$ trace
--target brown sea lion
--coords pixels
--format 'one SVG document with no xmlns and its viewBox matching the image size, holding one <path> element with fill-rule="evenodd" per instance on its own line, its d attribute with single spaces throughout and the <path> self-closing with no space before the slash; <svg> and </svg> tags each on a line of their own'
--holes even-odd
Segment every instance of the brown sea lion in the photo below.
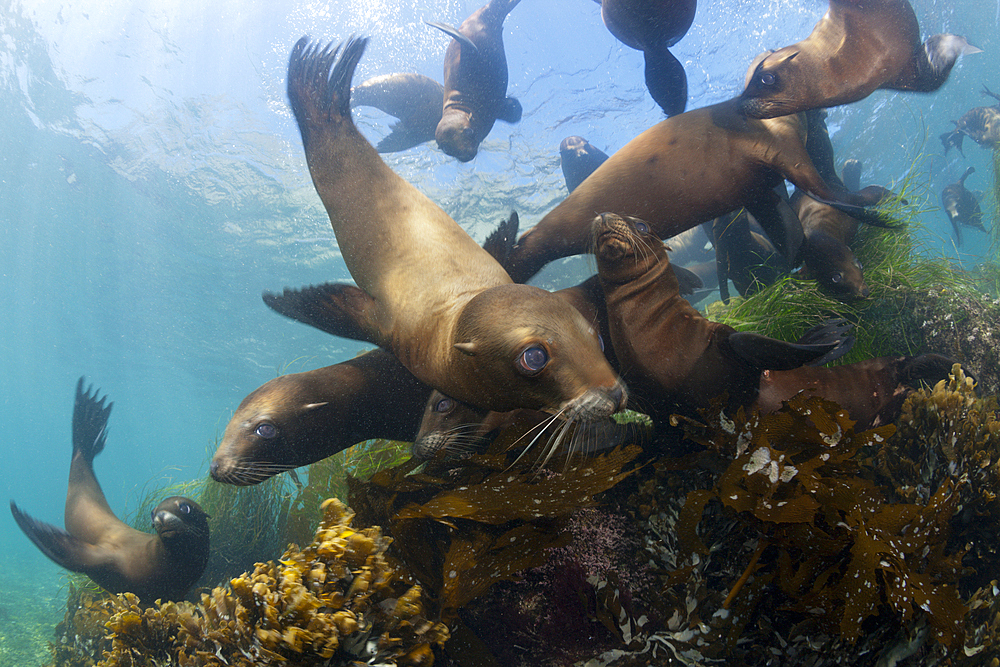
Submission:
<svg viewBox="0 0 1000 667">
<path fill-rule="evenodd" d="M 279 473 L 319 461 L 362 441 L 377 438 L 409 442 L 414 440 L 431 388 L 419 381 L 387 351 L 373 350 L 341 363 L 313 370 L 276 377 L 251 392 L 241 403 L 230 420 L 210 465 L 210 474 L 216 481 L 238 485 L 257 484 Z"/>
<path fill-rule="evenodd" d="M 594 0 L 601 4 L 603 21 L 610 32 L 618 39 L 629 47 L 643 51 L 645 60 L 645 81 L 652 98 L 669 117 L 684 112 L 687 99 L 687 84 L 686 75 L 682 64 L 667 50 L 686 34 L 693 22 L 696 11 L 696 0 Z"/>
<path fill-rule="evenodd" d="M 163 500 L 151 513 L 156 535 L 138 531 L 119 520 L 109 506 L 93 470 L 93 458 L 103 450 L 107 435 L 107 423 L 113 403 L 104 404 L 105 397 L 97 399 L 97 392 L 83 391 L 83 377 L 77 383 L 73 420 L 73 451 L 64 517 L 65 531 L 49 524 L 38 521 L 21 511 L 12 500 L 10 506 L 14 519 L 22 530 L 45 555 L 64 568 L 85 574 L 110 593 L 132 592 L 144 603 L 149 604 L 156 600 L 180 600 L 203 572 L 209 557 L 209 528 L 206 515 L 197 503 L 187 498 L 176 496 Z"/>
<path fill-rule="evenodd" d="M 497 119 L 510 123 L 519 123 L 523 108 L 515 98 L 506 96 L 508 72 L 503 42 L 503 24 L 506 16 L 521 0 L 491 0 L 488 4 L 475 11 L 457 29 L 441 23 L 427 22 L 432 26 L 441 30 L 453 38 L 446 51 L 444 65 L 444 86 L 445 90 L 442 115 L 436 129 L 435 137 L 441 150 L 464 163 L 476 157 L 479 145 L 489 133 Z"/>
<path fill-rule="evenodd" d="M 441 119 L 444 88 L 441 84 L 426 76 L 414 73 L 395 73 L 373 77 L 351 88 L 351 107 L 366 106 L 376 108 L 398 119 L 392 126 L 390 133 L 380 140 L 376 147 L 379 153 L 399 152 L 434 139 L 436 128 Z"/>
<path fill-rule="evenodd" d="M 330 285 L 271 296 L 267 304 L 288 316 L 337 334 L 370 341 L 388 350 L 421 381 L 457 399 L 482 408 L 504 411 L 519 408 L 560 410 L 568 419 L 601 419 L 624 407 L 626 390 L 600 352 L 597 333 L 570 304 L 542 289 L 513 284 L 500 265 L 437 205 L 392 171 L 352 124 L 349 106 L 350 79 L 366 45 L 366 39 L 348 39 L 339 58 L 340 47 L 317 48 L 303 38 L 294 47 L 289 64 L 288 94 L 303 140 L 307 162 L 318 193 L 328 212 L 343 258 L 357 285 Z"/>
<path fill-rule="evenodd" d="M 713 398 L 727 392 L 730 405 L 747 405 L 755 399 L 761 372 L 769 368 L 791 369 L 820 358 L 838 348 L 838 343 L 792 344 L 751 333 L 737 332 L 729 326 L 706 319 L 679 295 L 678 286 L 663 244 L 642 220 L 604 212 L 593 220 L 593 245 L 605 298 L 611 341 L 621 372 L 636 400 L 634 407 L 658 421 L 678 411 L 690 412 L 710 405 Z"/>
<path fill-rule="evenodd" d="M 952 121 L 957 127 L 950 132 L 939 135 L 944 146 L 946 155 L 951 147 L 955 147 L 964 155 L 962 148 L 963 138 L 967 135 L 982 147 L 995 149 L 1000 147 L 1000 104 L 988 107 L 976 107 L 967 112 L 957 121 Z M 984 86 L 983 94 L 994 98 L 1000 101 L 1000 96 L 992 92 Z"/>
<path fill-rule="evenodd" d="M 808 366 L 784 371 L 765 371 L 760 380 L 757 406 L 763 414 L 780 409 L 782 403 L 801 391 L 810 396 L 818 396 L 838 403 L 856 423 L 855 430 L 859 431 L 892 422 L 897 418 L 906 396 L 923 380 L 932 385 L 939 380 L 947 378 L 955 361 L 939 354 L 925 354 L 919 356 L 881 357 L 830 368 Z"/>
<path fill-rule="evenodd" d="M 883 188 L 872 185 L 858 193 L 849 193 L 823 182 L 805 150 L 805 129 L 798 115 L 765 120 L 749 119 L 739 114 L 737 99 L 670 117 L 642 133 L 611 156 L 533 228 L 523 233 L 505 266 L 515 282 L 525 282 L 552 260 L 589 251 L 591 240 L 590 222 L 595 211 L 613 212 L 646 220 L 657 237 L 668 238 L 704 222 L 744 207 L 757 219 L 780 252 L 791 261 L 797 257 L 802 238 L 801 226 L 789 207 L 772 190 L 786 178 L 819 200 L 847 208 L 864 221 L 884 224 L 877 211 L 864 210 L 891 194 Z"/>
<path fill-rule="evenodd" d="M 811 109 L 835 106 L 861 100 L 879 88 L 919 92 L 935 92 L 945 81 L 959 55 L 981 52 L 959 35 L 934 34 L 921 45 L 918 21 L 908 0 L 830 0 L 828 10 L 804 41 L 759 55 L 748 71 L 745 88 L 740 97 L 740 112 L 750 117 L 761 119 L 787 115 Z"/>
<path fill-rule="evenodd" d="M 599 149 L 595 147 L 582 137 L 573 135 L 565 138 L 560 145 L 561 168 L 563 172 L 567 190 L 571 192 L 596 169 L 608 159 L 608 155 Z"/>
<path fill-rule="evenodd" d="M 984 232 L 987 231 L 983 224 L 983 215 L 978 201 L 974 194 L 965 188 L 964 183 L 967 177 L 975 172 L 975 168 L 970 166 L 963 174 L 958 181 L 945 187 L 941 194 L 942 206 L 953 228 L 957 243 L 962 244 L 960 227 L 965 226 L 974 228 Z"/>
<path fill-rule="evenodd" d="M 815 200 L 797 190 L 791 198 L 791 204 L 802 224 L 805 237 L 803 245 L 801 275 L 806 278 L 815 279 L 825 291 L 842 300 L 851 300 L 868 297 L 870 291 L 864 279 L 862 266 L 850 246 L 859 225 L 858 221 L 848 214 Z M 848 190 L 854 191 L 860 188 L 861 164 L 856 160 L 848 160 L 844 166 L 843 181 Z"/>
</svg>

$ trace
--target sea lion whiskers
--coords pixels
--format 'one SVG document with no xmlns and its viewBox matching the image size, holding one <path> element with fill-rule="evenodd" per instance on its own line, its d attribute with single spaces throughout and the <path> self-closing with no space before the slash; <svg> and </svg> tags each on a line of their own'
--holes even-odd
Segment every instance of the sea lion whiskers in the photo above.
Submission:
<svg viewBox="0 0 1000 667">
<path fill-rule="evenodd" d="M 515 446 L 537 429 L 538 431 L 527 445 L 511 464 L 507 469 L 508 471 L 515 466 L 528 452 L 535 444 L 541 436 L 545 433 L 549 426 L 556 422 L 566 410 L 566 408 L 562 408 L 546 419 L 533 426 L 515 440 L 511 447 Z"/>
<path fill-rule="evenodd" d="M 250 459 L 233 460 L 222 478 L 216 481 L 242 486 L 255 485 L 271 477 L 290 470 L 294 470 L 297 466 L 293 465 L 255 461 Z"/>
</svg>

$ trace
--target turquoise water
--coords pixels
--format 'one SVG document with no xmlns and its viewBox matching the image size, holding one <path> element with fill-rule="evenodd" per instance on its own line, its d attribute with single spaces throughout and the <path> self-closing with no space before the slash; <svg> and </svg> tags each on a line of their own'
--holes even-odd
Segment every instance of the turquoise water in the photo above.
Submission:
<svg viewBox="0 0 1000 667">
<path fill-rule="evenodd" d="M 95 467 L 111 506 L 124 516 L 144 489 L 202 477 L 216 439 L 242 396 L 280 371 L 314 368 L 352 357 L 362 346 L 283 319 L 262 305 L 260 291 L 349 278 L 305 168 L 301 144 L 283 94 L 288 52 L 301 34 L 338 41 L 355 32 L 373 36 L 355 79 L 397 71 L 417 71 L 440 80 L 445 38 L 422 20 L 457 24 L 480 4 L 454 0 L 301 2 L 28 1 L 0 5 L 0 284 L 5 302 L 0 310 L 0 488 L 38 519 L 60 524 L 70 455 L 70 428 L 74 383 L 83 374 L 114 401 L 110 438 Z M 609 154 L 662 117 L 641 82 L 641 55 L 617 43 L 600 22 L 598 5 L 586 0 L 525 0 L 507 18 L 505 34 L 511 93 L 522 101 L 525 116 L 518 125 L 497 124 L 474 162 L 460 165 L 428 144 L 386 157 L 387 162 L 441 205 L 479 241 L 514 208 L 526 229 L 565 195 L 556 147 L 564 136 L 580 133 Z M 962 33 L 985 52 L 961 60 L 943 90 L 928 96 L 879 92 L 848 108 L 831 110 L 829 123 L 839 158 L 860 157 L 866 164 L 864 181 L 893 186 L 912 174 L 927 187 L 912 203 L 935 208 L 939 191 L 973 165 L 969 188 L 987 190 L 991 173 L 987 152 L 966 141 L 965 155 L 943 156 L 937 136 L 970 107 L 991 103 L 978 92 L 984 84 L 1000 91 L 1000 5 L 992 0 L 953 2 L 912 0 L 924 32 Z M 807 34 L 826 6 L 813 0 L 725 0 L 701 3 L 694 27 L 673 50 L 686 66 L 690 109 L 721 101 L 740 92 L 746 64 L 761 50 L 790 43 Z M 10 652 L 41 664 L 37 643 L 62 616 L 60 572 L 25 539 L 6 512 L 0 512 L 0 664 Z M 961 255 L 950 241 L 950 227 L 940 210 L 923 213 L 926 245 L 970 265 L 990 252 L 987 237 L 969 229 Z M 571 260 L 549 267 L 538 281 L 547 286 L 573 283 L 590 271 L 585 261 Z M 372 110 L 359 110 L 358 123 L 373 141 L 386 133 L 387 118 Z"/>
</svg>

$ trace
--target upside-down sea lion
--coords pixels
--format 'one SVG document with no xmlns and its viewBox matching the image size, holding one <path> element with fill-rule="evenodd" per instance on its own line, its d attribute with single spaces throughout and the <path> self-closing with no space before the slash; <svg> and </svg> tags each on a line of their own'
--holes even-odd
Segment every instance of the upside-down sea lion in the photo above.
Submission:
<svg viewBox="0 0 1000 667">
<path fill-rule="evenodd" d="M 516 282 L 526 281 L 552 260 L 589 251 L 591 240 L 590 222 L 596 210 L 634 216 L 647 221 L 655 235 L 664 239 L 745 206 L 764 228 L 773 243 L 788 260 L 795 262 L 802 236 L 801 226 L 789 207 L 772 190 L 785 178 L 820 200 L 851 210 L 864 221 L 881 221 L 878 213 L 862 208 L 876 204 L 891 193 L 875 185 L 853 194 L 827 184 L 818 174 L 805 149 L 805 129 L 798 115 L 758 121 L 739 115 L 737 99 L 670 117 L 637 136 L 614 154 L 531 229 L 522 234 L 505 267 Z"/>
<path fill-rule="evenodd" d="M 371 351 L 341 363 L 313 370 L 276 377 L 251 392 L 241 403 L 230 420 L 210 465 L 210 474 L 216 481 L 238 485 L 256 484 L 279 473 L 319 461 L 362 441 L 377 438 L 409 442 L 414 441 L 431 388 L 419 381 L 390 353 L 380 349 Z"/>
<path fill-rule="evenodd" d="M 936 91 L 945 81 L 959 55 L 980 52 L 961 36 L 948 34 L 932 35 L 921 45 L 918 21 L 908 0 L 830 0 L 828 10 L 807 38 L 795 44 L 757 56 L 747 75 L 745 88 L 740 97 L 740 112 L 754 118 L 771 118 L 817 108 L 829 107 L 861 100 L 879 88 L 921 92 Z"/>
<path fill-rule="evenodd" d="M 567 190 L 571 192 L 596 169 L 608 159 L 608 155 L 588 142 L 584 137 L 574 136 L 565 137 L 560 144 L 561 167 L 563 172 Z"/>
<path fill-rule="evenodd" d="M 597 333 L 570 304 L 542 289 L 514 284 L 501 266 L 437 205 L 392 171 L 353 125 L 349 107 L 350 80 L 367 40 L 351 39 L 341 48 L 318 48 L 302 38 L 291 52 L 288 77 L 288 95 L 300 130 L 312 179 L 331 221 L 343 258 L 357 286 L 341 285 L 275 295 L 268 304 L 287 315 L 334 333 L 371 341 L 388 350 L 421 381 L 469 404 L 499 411 L 521 408 L 560 410 L 569 419 L 591 420 L 605 417 L 625 406 L 626 390 L 600 352 Z"/>
<path fill-rule="evenodd" d="M 723 216 L 718 217 L 704 226 L 711 229 L 713 244 L 715 248 L 717 277 L 721 301 L 726 303 L 730 301 L 729 282 L 731 280 L 740 295 L 746 297 L 775 282 L 790 271 L 788 264 L 766 236 L 756 229 L 756 222 L 744 208 Z"/>
<path fill-rule="evenodd" d="M 367 106 L 376 108 L 399 119 L 391 128 L 390 133 L 381 139 L 376 147 L 379 153 L 402 151 L 434 139 L 436 128 L 441 119 L 444 88 L 440 83 L 424 75 L 413 73 L 395 73 L 373 77 L 353 87 L 351 93 L 351 107 Z"/>
<path fill-rule="evenodd" d="M 770 368 L 790 369 L 823 357 L 839 347 L 839 341 L 814 344 L 792 344 L 751 333 L 739 332 L 724 324 L 709 321 L 682 298 L 663 243 L 649 229 L 645 222 L 636 218 L 603 213 L 593 220 L 594 250 L 605 298 L 611 341 L 624 379 L 629 382 L 632 395 L 637 398 L 634 408 L 646 413 L 656 421 L 668 418 L 670 414 L 709 406 L 714 398 L 728 392 L 729 405 L 747 405 L 755 398 L 761 372 Z"/>
<path fill-rule="evenodd" d="M 645 81 L 649 92 L 654 100 L 669 117 L 684 112 L 687 99 L 687 84 L 686 75 L 682 64 L 667 50 L 686 34 L 693 22 L 696 11 L 696 0 L 594 0 L 601 4 L 603 21 L 610 32 L 618 39 L 629 47 L 643 51 L 645 60 Z"/>
<path fill-rule="evenodd" d="M 11 511 L 20 528 L 43 553 L 63 568 L 85 574 L 110 593 L 131 592 L 147 605 L 156 600 L 180 600 L 203 572 L 209 557 L 209 528 L 206 515 L 197 503 L 187 498 L 176 496 L 163 500 L 151 513 L 156 535 L 138 531 L 119 520 L 109 506 L 93 471 L 93 458 L 103 450 L 107 435 L 107 423 L 113 403 L 104 404 L 105 396 L 98 400 L 96 392 L 84 391 L 82 376 L 77 384 L 73 418 L 73 451 L 64 517 L 65 530 L 36 520 L 22 511 L 11 501 Z"/>
<path fill-rule="evenodd" d="M 939 354 L 925 354 L 919 356 L 881 357 L 830 368 L 806 366 L 786 371 L 765 371 L 760 380 L 757 406 L 763 414 L 779 410 L 782 403 L 801 391 L 810 396 L 819 396 L 840 405 L 856 423 L 855 429 L 859 431 L 895 421 L 906 397 L 922 380 L 932 384 L 947 377 L 955 361 Z"/>
<path fill-rule="evenodd" d="M 975 168 L 970 166 L 963 174 L 958 181 L 945 187 L 941 193 L 942 206 L 953 228 L 957 243 L 961 244 L 962 240 L 960 227 L 965 226 L 974 228 L 984 232 L 987 231 L 983 224 L 983 215 L 978 201 L 974 194 L 965 188 L 964 183 L 967 177 L 975 172 Z"/>
<path fill-rule="evenodd" d="M 453 38 L 446 51 L 444 65 L 444 98 L 442 115 L 436 129 L 435 139 L 443 152 L 465 163 L 476 156 L 479 145 L 489 133 L 497 119 L 516 124 L 521 118 L 522 108 L 517 99 L 507 96 L 508 71 L 502 37 L 504 19 L 520 0 L 492 0 L 476 11 L 457 28 L 433 21 L 428 24 L 441 30 Z"/>
<path fill-rule="evenodd" d="M 988 107 L 976 107 L 967 112 L 957 121 L 952 121 L 956 126 L 955 130 L 939 135 L 947 154 L 949 149 L 954 146 L 964 155 L 962 148 L 963 138 L 967 135 L 984 148 L 1000 148 L 1000 104 Z M 992 92 L 984 86 L 983 94 L 994 98 L 1000 101 L 1000 96 Z"/>
</svg>

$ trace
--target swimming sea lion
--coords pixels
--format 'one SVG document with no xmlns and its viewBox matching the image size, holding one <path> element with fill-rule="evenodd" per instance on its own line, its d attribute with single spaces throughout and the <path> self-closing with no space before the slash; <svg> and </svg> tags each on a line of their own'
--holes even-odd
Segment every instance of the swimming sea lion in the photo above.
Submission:
<svg viewBox="0 0 1000 667">
<path fill-rule="evenodd" d="M 396 73 L 373 77 L 351 88 L 351 107 L 367 106 L 376 108 L 399 119 L 392 127 L 391 132 L 380 140 L 376 147 L 379 153 L 402 151 L 435 138 L 436 128 L 441 119 L 444 88 L 441 84 L 426 76 L 414 73 Z"/>
<path fill-rule="evenodd" d="M 726 215 L 715 218 L 709 225 L 712 231 L 713 244 L 715 248 L 717 277 L 721 301 L 726 303 L 730 301 L 729 283 L 731 279 L 740 296 L 749 296 L 778 280 L 782 275 L 786 275 L 790 269 L 784 258 L 778 253 L 768 238 L 756 229 L 757 224 L 744 208 Z"/>
<path fill-rule="evenodd" d="M 956 126 L 955 130 L 939 135 L 947 154 L 949 149 L 954 146 L 964 155 L 962 149 L 963 137 L 968 136 L 981 146 L 985 148 L 1000 148 L 1000 104 L 988 107 L 976 107 L 967 112 L 957 121 L 952 121 Z M 1000 101 L 1000 97 L 984 86 L 983 94 L 994 98 Z"/>
<path fill-rule="evenodd" d="M 935 92 L 945 81 L 959 55 L 981 52 L 959 35 L 934 34 L 921 45 L 918 21 L 908 0 L 830 0 L 828 10 L 804 41 L 759 55 L 750 68 L 739 104 L 740 112 L 752 118 L 771 118 L 816 108 L 830 107 L 861 100 L 879 88 L 919 92 Z"/>
<path fill-rule="evenodd" d="M 963 174 L 958 181 L 945 187 L 941 194 L 942 206 L 953 228 L 957 243 L 961 245 L 962 241 L 960 227 L 962 225 L 978 229 L 983 232 L 987 231 L 983 224 L 983 215 L 978 201 L 974 194 L 965 188 L 964 183 L 967 177 L 976 171 L 971 165 Z"/>
<path fill-rule="evenodd" d="M 103 450 L 107 435 L 107 423 L 113 403 L 104 404 L 106 396 L 97 400 L 97 392 L 83 391 L 83 377 L 77 383 L 73 420 L 73 451 L 65 509 L 65 531 L 34 519 L 22 511 L 11 501 L 11 512 L 19 527 L 44 554 L 62 567 L 85 574 L 110 593 L 131 592 L 147 605 L 158 599 L 178 601 L 203 573 L 209 557 L 209 531 L 207 516 L 197 503 L 187 498 L 176 496 L 163 500 L 151 513 L 156 535 L 138 531 L 119 520 L 109 506 L 93 471 L 93 458 Z"/>
<path fill-rule="evenodd" d="M 269 304 L 284 314 L 336 334 L 366 339 L 388 350 L 422 382 L 477 407 L 503 411 L 519 408 L 561 410 L 568 419 L 592 420 L 606 417 L 624 406 L 627 392 L 600 352 L 597 333 L 566 301 L 541 289 L 512 283 L 502 267 L 437 205 L 392 171 L 353 125 L 349 107 L 350 79 L 366 45 L 366 39 L 351 39 L 341 48 L 318 48 L 303 37 L 291 52 L 287 93 L 300 130 L 312 179 L 331 221 L 344 261 L 357 285 L 330 285 L 271 296 Z"/>
<path fill-rule="evenodd" d="M 560 147 L 561 165 L 567 189 L 571 192 L 596 169 L 608 159 L 608 155 L 599 149 L 595 147 L 582 137 L 576 136 L 568 136 L 561 142 Z"/>
<path fill-rule="evenodd" d="M 645 81 L 652 98 L 669 117 L 683 112 L 687 102 L 687 86 L 686 75 L 682 65 L 667 49 L 683 37 L 692 25 L 696 10 L 696 0 L 596 0 L 601 4 L 603 21 L 610 32 L 618 39 L 629 47 L 643 51 L 645 60 Z"/>
<path fill-rule="evenodd" d="M 377 438 L 409 442 L 414 441 L 431 388 L 419 381 L 388 352 L 377 349 L 338 364 L 304 372 L 279 376 L 258 387 L 242 401 L 229 422 L 210 466 L 210 474 L 216 481 L 238 485 L 256 484 L 284 471 L 319 461 L 362 441 Z"/>
<path fill-rule="evenodd" d="M 444 97 L 442 117 L 436 128 L 435 138 L 441 150 L 464 163 L 476 157 L 479 145 L 489 133 L 497 119 L 510 123 L 520 122 L 523 108 L 515 98 L 506 96 L 508 72 L 503 42 L 503 22 L 508 14 L 521 0 L 491 0 L 488 4 L 475 11 L 457 29 L 441 23 L 427 22 L 454 38 L 446 51 L 444 65 Z"/>
<path fill-rule="evenodd" d="M 760 380 L 757 406 L 763 414 L 778 410 L 782 403 L 801 391 L 810 396 L 819 396 L 840 405 L 856 423 L 855 430 L 860 431 L 895 421 L 906 397 L 922 380 L 932 385 L 939 380 L 947 378 L 955 361 L 939 354 L 926 354 L 918 356 L 881 357 L 830 368 L 807 366 L 785 371 L 765 371 Z"/>
<path fill-rule="evenodd" d="M 824 182 L 810 160 L 804 145 L 806 132 L 798 115 L 758 121 L 738 113 L 739 100 L 732 100 L 670 117 L 637 136 L 614 154 L 530 230 L 521 235 L 506 266 L 513 280 L 524 283 L 551 260 L 590 251 L 590 223 L 596 210 L 635 216 L 646 221 L 655 235 L 664 239 L 745 206 L 764 228 L 775 247 L 794 264 L 802 238 L 801 226 L 789 207 L 771 190 L 786 178 L 819 200 L 845 207 L 866 222 L 884 223 L 877 212 L 861 208 L 876 204 L 891 193 L 875 185 L 851 194 Z"/>
<path fill-rule="evenodd" d="M 751 333 L 737 332 L 729 326 L 706 319 L 679 295 L 677 281 L 672 271 L 665 247 L 641 219 L 604 213 L 593 220 L 593 245 L 606 304 L 612 345 L 618 360 L 622 377 L 628 382 L 633 396 L 637 398 L 634 408 L 647 414 L 656 421 L 666 419 L 673 413 L 707 407 L 715 397 L 727 392 L 730 405 L 748 405 L 756 396 L 761 371 L 770 368 L 790 369 L 820 358 L 838 347 L 839 343 L 792 344 Z"/>
</svg>

